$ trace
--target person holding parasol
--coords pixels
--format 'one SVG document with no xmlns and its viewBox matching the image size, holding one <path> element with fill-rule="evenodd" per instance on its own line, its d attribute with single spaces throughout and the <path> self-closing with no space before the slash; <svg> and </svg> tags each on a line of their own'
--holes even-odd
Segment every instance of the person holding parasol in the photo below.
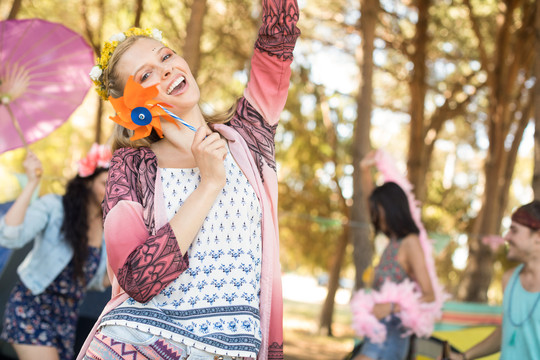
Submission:
<svg viewBox="0 0 540 360">
<path fill-rule="evenodd" d="M 0 220 L 0 245 L 9 248 L 20 248 L 29 242 L 33 242 L 33 247 L 17 270 L 20 280 L 12 290 L 5 311 L 1 337 L 13 345 L 20 360 L 43 359 L 72 359 L 74 354 L 76 326 L 80 306 L 88 289 L 104 290 L 109 284 L 106 274 L 106 256 L 102 234 L 101 205 L 104 195 L 108 168 L 111 155 L 109 149 L 95 144 L 89 154 L 79 162 L 78 174 L 68 182 L 65 195 L 48 194 L 30 203 L 31 198 L 41 179 L 42 170 L 41 161 L 30 151 L 23 163 L 28 181 L 22 192 L 4 216 Z"/>
</svg>

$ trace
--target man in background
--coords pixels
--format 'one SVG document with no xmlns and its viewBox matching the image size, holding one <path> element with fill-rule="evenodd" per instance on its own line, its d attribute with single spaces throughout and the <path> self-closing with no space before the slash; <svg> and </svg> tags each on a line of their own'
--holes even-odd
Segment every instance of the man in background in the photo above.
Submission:
<svg viewBox="0 0 540 360">
<path fill-rule="evenodd" d="M 503 276 L 503 316 L 502 325 L 498 327 L 485 339 L 461 354 L 451 353 L 451 360 L 470 360 L 493 354 L 499 351 L 501 352 L 500 360 L 535 360 L 540 359 L 540 223 L 540 201 L 536 200 L 528 204 L 522 206 L 513 213 L 511 226 L 505 237 L 508 247 L 507 259 L 521 263 L 515 268 L 507 271 Z"/>
</svg>

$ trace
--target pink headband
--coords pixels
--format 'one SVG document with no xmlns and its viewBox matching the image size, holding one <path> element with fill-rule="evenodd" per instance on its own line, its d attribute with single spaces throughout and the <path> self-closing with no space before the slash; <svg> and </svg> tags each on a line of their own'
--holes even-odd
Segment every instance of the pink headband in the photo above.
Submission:
<svg viewBox="0 0 540 360">
<path fill-rule="evenodd" d="M 522 207 L 515 211 L 511 217 L 512 221 L 535 230 L 536 230 L 540 229 L 540 219 L 537 219 L 530 214 L 527 210 Z"/>
<path fill-rule="evenodd" d="M 92 175 L 98 167 L 108 169 L 112 155 L 110 150 L 104 145 L 99 145 L 96 143 L 94 143 L 91 149 L 85 158 L 81 159 L 78 163 L 78 175 L 81 177 L 87 177 Z"/>
</svg>

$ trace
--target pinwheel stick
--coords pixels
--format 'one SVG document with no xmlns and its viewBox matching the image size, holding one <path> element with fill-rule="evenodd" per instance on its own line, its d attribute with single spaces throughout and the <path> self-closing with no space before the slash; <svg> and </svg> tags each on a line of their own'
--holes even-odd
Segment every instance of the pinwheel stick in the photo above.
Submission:
<svg viewBox="0 0 540 360">
<path fill-rule="evenodd" d="M 162 109 L 169 115 L 175 119 L 179 121 L 184 125 L 191 130 L 195 132 L 197 131 L 197 129 L 176 115 L 166 108 L 158 104 L 158 106 Z"/>
</svg>

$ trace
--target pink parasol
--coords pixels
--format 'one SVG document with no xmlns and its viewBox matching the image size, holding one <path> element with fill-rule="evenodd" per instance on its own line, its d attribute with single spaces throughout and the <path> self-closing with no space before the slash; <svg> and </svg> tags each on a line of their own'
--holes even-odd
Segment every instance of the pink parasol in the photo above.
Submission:
<svg viewBox="0 0 540 360">
<path fill-rule="evenodd" d="M 92 84 L 88 74 L 94 62 L 93 50 L 81 36 L 62 25 L 38 19 L 0 21 L 0 153 L 34 142 L 46 136 L 67 120 L 72 113 L 81 103 Z"/>
</svg>

